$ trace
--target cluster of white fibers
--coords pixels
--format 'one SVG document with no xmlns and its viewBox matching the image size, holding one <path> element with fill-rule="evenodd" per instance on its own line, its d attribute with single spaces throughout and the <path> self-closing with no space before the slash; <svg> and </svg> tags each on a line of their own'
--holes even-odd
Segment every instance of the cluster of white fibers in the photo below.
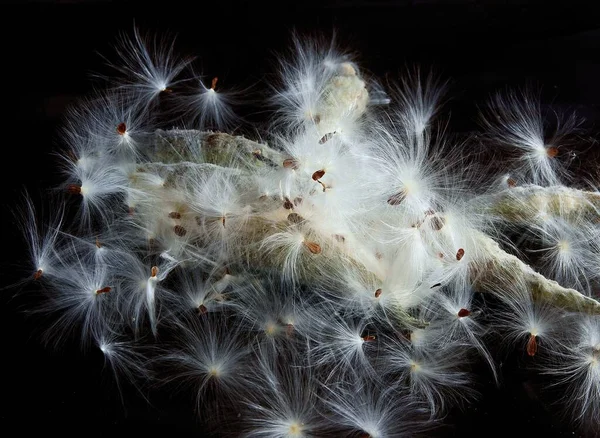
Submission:
<svg viewBox="0 0 600 438">
<path fill-rule="evenodd" d="M 548 137 L 538 102 L 530 95 L 495 95 L 485 120 L 485 140 L 510 149 L 502 172 L 492 172 L 477 156 L 469 139 L 452 139 L 439 107 L 447 85 L 416 69 L 408 73 L 385 95 L 377 83 L 364 76 L 355 59 L 329 45 L 295 36 L 293 55 L 280 61 L 281 82 L 271 82 L 274 113 L 262 131 L 269 144 L 212 131 L 229 126 L 236 116 L 229 103 L 235 101 L 216 81 L 193 74 L 190 58 L 177 58 L 172 43 L 144 37 L 135 29 L 132 38 L 121 38 L 113 66 L 120 75 L 103 91 L 69 111 L 63 131 L 67 149 L 59 155 L 66 178 L 62 193 L 81 203 L 71 228 L 62 203 L 49 222 L 38 224 L 34 203 L 28 196 L 19 221 L 29 243 L 32 263 L 28 278 L 43 289 L 45 297 L 32 312 L 52 317 L 43 338 L 53 346 L 76 334 L 85 348 L 98 347 L 118 376 L 191 392 L 201 422 L 240 437 L 368 436 L 373 438 L 413 436 L 439 424 L 445 415 L 476 398 L 477 376 L 470 371 L 474 361 L 481 361 L 499 385 L 498 349 L 486 343 L 500 333 L 507 347 L 520 349 L 525 359 L 545 358 L 544 371 L 570 387 L 578 421 L 600 422 L 600 337 L 598 317 L 564 312 L 523 278 L 536 275 L 530 266 L 515 264 L 506 252 L 498 262 L 490 258 L 493 239 L 532 257 L 532 264 L 549 278 L 593 298 L 600 265 L 598 214 L 592 201 L 577 197 L 566 185 L 569 172 L 559 159 L 565 132 L 577 125 L 574 117 Z M 502 305 L 486 307 L 477 293 L 490 291 L 501 297 Z M 181 84 L 201 86 L 191 92 Z"/>
</svg>

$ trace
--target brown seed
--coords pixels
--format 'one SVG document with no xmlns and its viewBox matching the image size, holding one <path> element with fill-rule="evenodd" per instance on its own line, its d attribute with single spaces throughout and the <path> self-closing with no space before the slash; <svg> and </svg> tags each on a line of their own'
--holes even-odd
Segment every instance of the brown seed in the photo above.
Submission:
<svg viewBox="0 0 600 438">
<path fill-rule="evenodd" d="M 378 288 L 375 292 L 375 298 L 379 298 L 380 297 L 382 293 L 382 289 L 380 288 Z"/>
<path fill-rule="evenodd" d="M 174 211 L 173 211 L 168 214 L 169 218 L 174 219 L 181 219 L 181 213 Z"/>
<path fill-rule="evenodd" d="M 123 122 L 122 122 L 118 124 L 116 130 L 119 135 L 125 135 L 125 134 L 127 130 L 126 124 Z"/>
<path fill-rule="evenodd" d="M 345 242 L 345 238 L 344 236 L 339 234 L 336 234 L 333 236 L 338 242 L 343 243 Z"/>
<path fill-rule="evenodd" d="M 377 338 L 373 335 L 367 335 L 362 337 L 363 341 L 367 342 L 372 341 L 373 341 Z"/>
<path fill-rule="evenodd" d="M 201 314 L 203 315 L 207 313 L 208 311 L 207 307 L 203 304 L 201 304 L 197 309 L 197 313 Z"/>
<path fill-rule="evenodd" d="M 299 167 L 299 163 L 296 159 L 292 158 L 288 158 L 283 161 L 283 167 L 286 168 L 290 168 L 294 170 L 297 170 Z"/>
<path fill-rule="evenodd" d="M 445 219 L 443 217 L 437 216 L 433 216 L 430 222 L 431 226 L 434 230 L 438 231 L 442 229 L 445 223 Z"/>
<path fill-rule="evenodd" d="M 151 277 L 153 278 L 157 276 L 159 270 L 157 266 L 153 266 L 151 269 Z"/>
<path fill-rule="evenodd" d="M 527 348 L 526 346 L 527 353 L 530 357 L 534 357 L 537 352 L 537 346 L 536 335 L 530 333 L 530 337 L 527 343 Z"/>
<path fill-rule="evenodd" d="M 38 269 L 34 274 L 34 277 L 33 277 L 35 281 L 39 280 L 42 276 L 43 275 L 43 271 L 42 269 Z"/>
<path fill-rule="evenodd" d="M 255 149 L 257 150 L 252 151 L 252 155 L 255 159 L 260 160 L 262 160 L 263 159 L 262 152 L 260 149 Z"/>
<path fill-rule="evenodd" d="M 287 198 L 285 198 L 283 205 L 284 208 L 290 210 L 288 209 L 293 209 L 294 206 L 292 202 Z"/>
<path fill-rule="evenodd" d="M 112 289 L 113 288 L 106 286 L 108 287 L 106 287 L 96 290 L 96 295 L 98 295 L 110 292 Z"/>
<path fill-rule="evenodd" d="M 546 150 L 546 152 L 548 157 L 553 158 L 557 156 L 559 152 L 558 148 L 554 147 L 551 147 Z"/>
<path fill-rule="evenodd" d="M 218 79 L 218 77 L 214 77 L 211 82 L 211 90 L 215 90 Z"/>
<path fill-rule="evenodd" d="M 465 252 L 463 248 L 459 248 L 456 254 L 456 260 L 460 261 L 463 257 Z"/>
<path fill-rule="evenodd" d="M 322 251 L 321 247 L 318 243 L 309 241 L 304 241 L 303 243 L 308 250 L 312 253 L 314 254 L 318 254 Z"/>
<path fill-rule="evenodd" d="M 320 114 L 319 116 L 318 114 L 314 116 L 313 115 L 312 120 L 313 120 L 315 124 L 319 124 L 321 120 Z"/>
<path fill-rule="evenodd" d="M 326 173 L 325 170 L 321 169 L 316 171 L 312 174 L 312 179 L 315 181 L 317 181 L 322 178 L 325 174 Z"/>
<path fill-rule="evenodd" d="M 66 189 L 68 193 L 73 194 L 81 194 L 81 186 L 74 184 L 69 184 Z"/>
<path fill-rule="evenodd" d="M 97 248 L 101 248 L 102 246 L 98 238 L 96 238 L 95 243 L 95 244 Z"/>
<path fill-rule="evenodd" d="M 287 216 L 287 220 L 291 222 L 291 223 L 298 224 L 302 222 L 304 220 L 299 214 L 295 213 L 291 213 Z"/>
<path fill-rule="evenodd" d="M 173 227 L 173 229 L 174 233 L 178 236 L 181 237 L 185 236 L 187 234 L 187 230 L 182 226 L 181 225 L 177 225 Z"/>
<path fill-rule="evenodd" d="M 293 335 L 294 331 L 294 325 L 291 323 L 286 323 L 288 324 L 284 324 L 286 335 L 287 336 L 289 337 Z"/>
<path fill-rule="evenodd" d="M 401 190 L 401 191 L 393 195 L 387 200 L 388 204 L 395 206 L 401 204 L 404 200 L 406 198 L 406 194 L 404 190 Z"/>
<path fill-rule="evenodd" d="M 320 144 L 324 144 L 325 143 L 333 137 L 336 133 L 335 130 L 334 132 L 328 133 L 323 136 L 319 141 L 318 143 Z"/>
<path fill-rule="evenodd" d="M 465 317 L 469 316 L 471 312 L 469 310 L 462 308 L 458 311 L 458 317 L 462 318 Z"/>
<path fill-rule="evenodd" d="M 516 187 L 517 183 L 513 178 L 508 178 L 507 181 L 507 185 L 510 187 Z"/>
</svg>

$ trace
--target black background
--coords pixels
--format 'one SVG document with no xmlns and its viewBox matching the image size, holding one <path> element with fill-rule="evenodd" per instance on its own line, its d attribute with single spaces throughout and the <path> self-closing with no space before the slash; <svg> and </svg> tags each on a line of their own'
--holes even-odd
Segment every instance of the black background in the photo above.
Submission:
<svg viewBox="0 0 600 438">
<path fill-rule="evenodd" d="M 359 63 L 380 79 L 393 81 L 406 67 L 418 64 L 433 69 L 452 82 L 446 110 L 452 131 L 467 132 L 475 127 L 476 105 L 481 105 L 489 94 L 505 86 L 536 85 L 542 88 L 544 102 L 556 109 L 575 109 L 586 118 L 587 131 L 594 136 L 600 121 L 600 15 L 592 3 L 566 1 L 552 7 L 546 2 L 510 1 L 306 1 L 265 4 L 226 1 L 204 2 L 113 2 L 106 1 L 2 2 L 0 101 L 0 166 L 2 214 L 1 242 L 2 266 L 0 283 L 8 284 L 19 278 L 27 264 L 23 243 L 12 221 L 11 211 L 21 200 L 25 188 L 37 198 L 60 182 L 50 153 L 61 145 L 57 133 L 65 107 L 91 90 L 90 74 L 105 69 L 99 53 L 109 56 L 119 31 L 131 32 L 134 22 L 142 31 L 177 33 L 176 47 L 179 53 L 197 55 L 203 73 L 219 76 L 223 86 L 252 85 L 274 71 L 276 54 L 289 48 L 291 30 L 331 35 L 334 28 L 341 45 L 357 52 Z M 110 375 L 102 372 L 102 358 L 95 353 L 81 354 L 75 344 L 55 353 L 41 347 L 38 337 L 39 321 L 26 319 L 20 309 L 25 303 L 5 290 L 0 297 L 0 429 L 9 436 L 33 433 L 94 436 L 137 433 L 141 436 L 203 436 L 203 427 L 195 422 L 192 399 L 155 390 L 148 405 L 136 392 L 125 388 L 125 405 L 121 402 Z M 463 412 L 453 413 L 439 433 L 443 436 L 580 436 L 539 397 L 535 383 L 520 368 L 524 360 L 519 354 L 507 358 L 503 369 L 504 387 L 495 389 L 483 369 L 481 400 Z"/>
</svg>

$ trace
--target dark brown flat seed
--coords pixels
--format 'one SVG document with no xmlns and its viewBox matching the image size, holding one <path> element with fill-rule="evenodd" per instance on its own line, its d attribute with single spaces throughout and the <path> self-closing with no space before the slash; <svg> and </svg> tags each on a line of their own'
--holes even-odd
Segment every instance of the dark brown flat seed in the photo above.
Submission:
<svg viewBox="0 0 600 438">
<path fill-rule="evenodd" d="M 326 134 L 320 139 L 318 143 L 320 144 L 324 144 L 325 143 L 332 138 L 335 134 L 335 132 L 331 132 Z"/>
<path fill-rule="evenodd" d="M 68 193 L 73 194 L 81 194 L 81 186 L 79 186 L 75 184 L 69 184 L 66 189 Z"/>
<path fill-rule="evenodd" d="M 173 230 L 176 235 L 180 237 L 184 236 L 187 234 L 187 230 L 182 226 L 181 225 L 177 225 L 173 227 Z"/>
<path fill-rule="evenodd" d="M 301 223 L 304 220 L 299 214 L 295 213 L 291 213 L 287 216 L 287 220 L 292 223 L 297 224 Z"/>
<path fill-rule="evenodd" d="M 42 276 L 43 275 L 43 271 L 42 269 L 38 269 L 34 274 L 34 279 L 35 281 L 39 280 Z"/>
<path fill-rule="evenodd" d="M 438 231 L 442 229 L 445 223 L 445 219 L 443 217 L 435 216 L 431 219 L 431 226 L 434 230 Z"/>
<path fill-rule="evenodd" d="M 458 311 L 458 317 L 462 318 L 465 317 L 469 316 L 471 312 L 469 310 L 462 308 Z"/>
<path fill-rule="evenodd" d="M 292 210 L 294 206 L 292 202 L 287 198 L 285 198 L 283 205 L 284 208 L 290 210 L 291 208 Z"/>
<path fill-rule="evenodd" d="M 122 122 L 118 124 L 116 129 L 118 134 L 121 135 L 125 135 L 127 128 L 125 123 Z"/>
<path fill-rule="evenodd" d="M 292 158 L 288 158 L 290 159 L 285 159 L 283 162 L 283 167 L 286 168 L 290 168 L 294 170 L 297 170 L 299 166 L 299 165 L 298 161 Z"/>
<path fill-rule="evenodd" d="M 393 195 L 387 200 L 388 204 L 395 206 L 400 204 L 403 202 L 406 197 L 404 190 Z"/>
<path fill-rule="evenodd" d="M 465 253 L 465 252 L 463 248 L 461 248 L 457 251 L 456 256 L 456 258 L 459 262 L 462 259 Z"/>
<path fill-rule="evenodd" d="M 530 333 L 530 337 L 527 344 L 526 351 L 527 349 L 527 354 L 531 357 L 535 356 L 537 352 L 537 343 L 536 336 Z"/>
<path fill-rule="evenodd" d="M 382 289 L 380 288 L 376 290 L 375 293 L 375 298 L 379 298 L 380 297 L 382 293 Z"/>
<path fill-rule="evenodd" d="M 333 236 L 338 242 L 343 243 L 345 242 L 345 238 L 344 236 L 339 234 L 336 234 Z"/>
<path fill-rule="evenodd" d="M 314 254 L 318 254 L 322 252 L 321 246 L 317 243 L 316 242 L 304 241 L 303 243 L 310 252 Z"/>
<path fill-rule="evenodd" d="M 286 324 L 284 324 L 286 335 L 288 337 L 293 335 L 294 331 L 294 325 L 290 323 Z"/>
<path fill-rule="evenodd" d="M 315 182 L 316 181 L 322 178 L 325 174 L 326 173 L 325 170 L 321 169 L 316 171 L 312 174 L 312 178 Z"/>
</svg>

